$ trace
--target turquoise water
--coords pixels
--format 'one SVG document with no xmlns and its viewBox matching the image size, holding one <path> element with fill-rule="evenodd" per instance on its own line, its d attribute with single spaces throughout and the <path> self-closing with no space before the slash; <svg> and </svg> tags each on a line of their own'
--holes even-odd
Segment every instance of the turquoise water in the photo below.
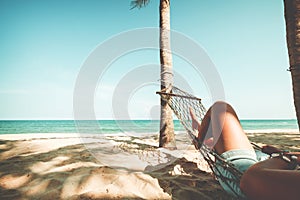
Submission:
<svg viewBox="0 0 300 200">
<path fill-rule="evenodd" d="M 242 127 L 246 130 L 280 130 L 293 129 L 297 130 L 298 129 L 297 120 L 241 120 Z"/>
<path fill-rule="evenodd" d="M 76 132 L 85 133 L 94 133 L 105 134 L 125 132 L 140 133 L 151 133 L 158 132 L 159 128 L 159 120 L 150 121 L 152 120 L 121 120 L 117 121 L 113 120 L 85 121 L 61 120 L 2 120 L 0 123 L 0 134 L 7 134 L 30 133 L 78 133 Z M 241 124 L 245 130 L 276 130 L 297 129 L 297 120 L 241 120 Z M 174 125 L 175 131 L 179 132 L 184 130 L 179 121 L 175 120 Z"/>
</svg>

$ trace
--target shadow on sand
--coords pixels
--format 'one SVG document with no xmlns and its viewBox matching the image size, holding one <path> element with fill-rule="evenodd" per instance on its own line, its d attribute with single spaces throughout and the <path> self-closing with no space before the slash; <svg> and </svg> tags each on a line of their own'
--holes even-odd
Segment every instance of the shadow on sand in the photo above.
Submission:
<svg viewBox="0 0 300 200">
<path fill-rule="evenodd" d="M 158 193 L 153 195 L 153 199 L 161 199 L 165 198 L 180 199 L 231 199 L 221 188 L 208 172 L 200 171 L 196 164 L 183 158 L 175 159 L 175 161 L 162 167 L 158 165 L 151 169 L 151 165 L 143 172 L 131 172 L 128 170 L 111 168 L 100 164 L 82 144 L 71 145 L 41 153 L 37 153 L 28 148 L 17 155 L 13 155 L 14 149 L 18 148 L 21 142 L 11 141 L 0 141 L 0 199 L 146 199 L 152 193 Z M 4 156 L 9 152 L 9 156 Z"/>
</svg>

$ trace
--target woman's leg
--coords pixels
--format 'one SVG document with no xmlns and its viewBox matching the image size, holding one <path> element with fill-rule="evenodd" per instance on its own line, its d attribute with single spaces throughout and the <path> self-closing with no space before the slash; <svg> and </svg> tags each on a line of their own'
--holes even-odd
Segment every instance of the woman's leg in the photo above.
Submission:
<svg viewBox="0 0 300 200">
<path fill-rule="evenodd" d="M 249 149 L 253 150 L 253 148 L 241 126 L 238 118 L 233 108 L 228 104 L 224 102 L 216 102 L 208 111 L 203 119 L 201 124 L 198 128 L 198 138 L 201 139 L 213 137 L 214 143 L 214 147 L 218 154 L 221 154 L 229 150 L 238 149 Z"/>
</svg>

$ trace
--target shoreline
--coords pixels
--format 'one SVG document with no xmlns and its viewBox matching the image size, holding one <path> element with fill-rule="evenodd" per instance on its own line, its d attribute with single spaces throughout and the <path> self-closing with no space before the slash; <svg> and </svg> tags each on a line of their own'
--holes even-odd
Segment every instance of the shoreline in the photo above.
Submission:
<svg viewBox="0 0 300 200">
<path fill-rule="evenodd" d="M 82 137 L 80 136 L 88 137 L 92 137 L 113 136 L 142 136 L 140 137 L 156 135 L 160 134 L 157 132 L 140 133 L 134 132 L 127 132 L 105 133 L 80 133 L 76 132 L 68 133 L 60 132 L 62 133 L 45 133 L 41 132 L 39 133 L 4 133 L 0 134 L 0 139 L 7 140 L 11 139 L 14 140 L 23 139 L 37 138 L 68 137 Z M 271 133 L 295 134 L 300 134 L 298 129 L 250 129 L 248 130 L 244 130 L 246 134 Z M 175 131 L 175 135 L 178 135 L 187 134 L 185 131 Z"/>
<path fill-rule="evenodd" d="M 256 133 L 286 133 L 291 134 L 289 133 L 296 134 L 298 133 L 299 135 L 299 130 L 297 129 L 254 129 L 250 130 L 252 129 L 246 130 L 248 129 L 244 130 L 247 134 Z"/>
</svg>

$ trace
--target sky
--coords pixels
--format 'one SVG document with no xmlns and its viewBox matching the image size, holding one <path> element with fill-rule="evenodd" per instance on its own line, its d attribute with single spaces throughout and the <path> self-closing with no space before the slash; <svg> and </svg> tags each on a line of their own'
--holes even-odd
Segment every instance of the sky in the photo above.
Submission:
<svg viewBox="0 0 300 200">
<path fill-rule="evenodd" d="M 159 0 L 151 0 L 147 7 L 140 9 L 130 9 L 130 0 L 111 0 L 107 1 L 91 0 L 86 1 L 52 0 L 0 0 L 0 7 L 0 115 L 0 119 L 73 119 L 73 100 L 74 88 L 79 74 L 85 62 L 96 48 L 105 42 L 127 31 L 149 27 L 159 27 Z M 203 48 L 214 64 L 219 74 L 224 88 L 225 100 L 232 104 L 241 119 L 296 119 L 295 114 L 292 93 L 292 86 L 290 74 L 287 70 L 289 65 L 285 34 L 285 25 L 282 1 L 266 0 L 253 0 L 249 1 L 231 0 L 224 1 L 220 0 L 205 1 L 201 0 L 171 0 L 171 29 L 186 36 Z M 121 95 L 115 94 L 117 88 L 130 73 L 137 73 L 134 77 L 152 77 L 152 72 L 148 73 L 144 70 L 138 71 L 140 66 L 156 66 L 159 72 L 159 51 L 154 49 L 143 49 L 126 54 L 114 59 L 104 73 L 99 77 L 94 96 L 94 110 L 97 119 L 112 119 L 121 118 L 118 114 L 120 107 L 112 102 Z M 159 98 L 155 93 L 159 88 L 159 75 L 151 81 L 140 83 L 139 88 L 129 88 L 130 95 L 122 100 L 128 103 L 127 108 L 129 119 L 149 119 L 158 118 Z M 175 79 L 180 76 L 187 81 L 195 94 L 203 99 L 204 106 L 209 107 L 213 102 L 207 84 L 201 76 L 193 71 L 193 66 L 178 55 L 173 55 L 173 68 L 175 72 Z"/>
</svg>

